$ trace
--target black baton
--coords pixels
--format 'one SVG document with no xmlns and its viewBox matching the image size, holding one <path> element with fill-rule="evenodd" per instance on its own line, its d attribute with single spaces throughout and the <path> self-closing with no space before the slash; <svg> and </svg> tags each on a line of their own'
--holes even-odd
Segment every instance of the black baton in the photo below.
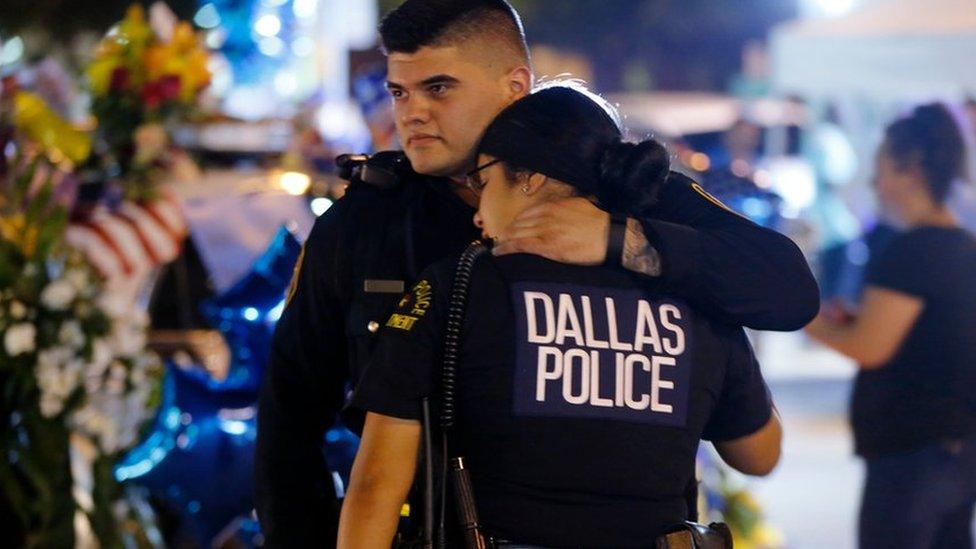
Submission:
<svg viewBox="0 0 976 549">
<path fill-rule="evenodd" d="M 487 545 L 481 531 L 470 478 L 462 457 L 456 457 L 451 460 L 452 477 L 457 510 L 462 529 L 465 546 L 469 549 L 486 549 Z"/>
</svg>

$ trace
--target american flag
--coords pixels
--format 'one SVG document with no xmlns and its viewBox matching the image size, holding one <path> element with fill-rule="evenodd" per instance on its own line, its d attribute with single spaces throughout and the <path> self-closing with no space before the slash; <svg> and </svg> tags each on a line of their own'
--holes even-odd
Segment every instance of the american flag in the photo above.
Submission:
<svg viewBox="0 0 976 549">
<path fill-rule="evenodd" d="M 87 220 L 71 222 L 66 237 L 68 243 L 85 254 L 89 260 L 105 277 L 108 287 L 119 286 L 129 286 L 136 281 L 143 281 L 158 267 L 175 259 L 187 234 L 187 224 L 178 199 L 169 189 L 163 189 L 158 199 L 150 203 L 138 203 L 123 201 L 117 208 L 98 207 Z"/>
</svg>

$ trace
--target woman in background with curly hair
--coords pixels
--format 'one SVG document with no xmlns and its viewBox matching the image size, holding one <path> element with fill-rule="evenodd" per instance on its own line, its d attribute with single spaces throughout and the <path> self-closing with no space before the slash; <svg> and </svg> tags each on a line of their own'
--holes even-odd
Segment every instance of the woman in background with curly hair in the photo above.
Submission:
<svg viewBox="0 0 976 549">
<path fill-rule="evenodd" d="M 859 369 L 852 398 L 851 415 L 856 453 L 866 459 L 867 473 L 859 522 L 860 548 L 972 548 L 971 527 L 976 497 L 976 333 L 976 239 L 962 229 L 945 204 L 951 185 L 965 173 L 965 146 L 960 130 L 948 110 L 941 103 L 917 107 L 910 115 L 889 125 L 876 159 L 875 191 L 884 217 L 903 231 L 868 262 L 864 296 L 858 314 L 848 316 L 826 308 L 807 328 L 809 335 L 859 362 Z"/>
</svg>

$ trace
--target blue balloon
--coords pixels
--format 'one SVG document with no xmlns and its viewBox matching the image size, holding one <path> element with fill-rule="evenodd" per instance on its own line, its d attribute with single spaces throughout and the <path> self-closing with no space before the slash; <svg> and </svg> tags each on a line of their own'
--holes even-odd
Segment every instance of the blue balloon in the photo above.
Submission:
<svg viewBox="0 0 976 549">
<path fill-rule="evenodd" d="M 284 297 L 290 281 L 294 267 L 301 250 L 301 244 L 289 230 L 281 227 L 267 249 L 255 262 L 250 272 L 224 293 L 204 302 L 201 306 L 204 317 L 221 332 L 230 349 L 231 361 L 226 378 L 220 385 L 252 390 L 256 396 L 261 382 L 264 368 L 269 356 L 273 330 L 284 306 Z"/>
<path fill-rule="evenodd" d="M 325 457 L 327 465 L 332 473 L 337 495 L 342 497 L 349 482 L 351 470 L 360 441 L 359 437 L 350 431 L 341 423 L 327 431 L 325 438 L 326 442 Z"/>
<path fill-rule="evenodd" d="M 115 475 L 118 482 L 132 482 L 145 487 L 155 496 L 174 505 L 200 542 L 206 546 L 236 517 L 250 513 L 253 506 L 253 459 L 256 436 L 256 402 L 251 390 L 236 388 L 214 388 L 206 374 L 167 363 L 161 403 L 154 425 L 147 437 L 116 464 Z"/>
<path fill-rule="evenodd" d="M 227 291 L 201 305 L 204 315 L 223 335 L 231 351 L 231 362 L 226 380 L 216 381 L 201 368 L 186 370 L 168 362 L 162 393 L 162 400 L 154 425 L 142 442 L 116 464 L 115 474 L 118 481 L 135 483 L 146 488 L 155 496 L 173 505 L 202 545 L 208 546 L 220 532 L 234 536 L 238 543 L 259 538 L 257 525 L 248 518 L 253 508 L 253 459 L 256 436 L 256 417 L 258 393 L 269 354 L 274 327 L 284 307 L 284 296 L 302 245 L 287 229 L 281 228 L 268 248 L 254 264 L 252 270 Z M 326 433 L 326 458 L 339 494 L 344 492 L 358 445 L 359 438 L 340 425 Z"/>
</svg>

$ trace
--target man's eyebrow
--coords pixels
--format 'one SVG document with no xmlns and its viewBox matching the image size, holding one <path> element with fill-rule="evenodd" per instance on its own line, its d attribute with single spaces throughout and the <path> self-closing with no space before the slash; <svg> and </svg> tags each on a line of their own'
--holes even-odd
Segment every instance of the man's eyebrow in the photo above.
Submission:
<svg viewBox="0 0 976 549">
<path fill-rule="evenodd" d="M 425 87 L 440 84 L 459 84 L 460 80 L 455 77 L 445 74 L 439 74 L 427 78 L 420 82 L 420 86 Z M 385 86 L 389 90 L 401 90 L 406 89 L 406 86 L 397 82 L 387 81 Z"/>
<path fill-rule="evenodd" d="M 457 84 L 461 81 L 452 76 L 445 74 L 439 74 L 434 76 L 433 76 L 426 79 L 421 82 L 421 86 L 428 86 L 438 84 Z"/>
</svg>

